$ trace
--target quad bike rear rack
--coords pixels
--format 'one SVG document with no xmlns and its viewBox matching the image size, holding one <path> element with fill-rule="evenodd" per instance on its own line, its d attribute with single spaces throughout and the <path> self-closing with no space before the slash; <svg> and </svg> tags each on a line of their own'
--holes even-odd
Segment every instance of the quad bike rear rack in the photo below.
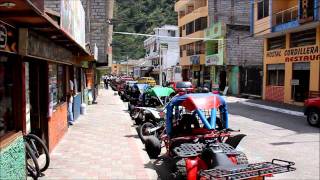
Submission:
<svg viewBox="0 0 320 180">
<path fill-rule="evenodd" d="M 258 177 L 269 177 L 275 174 L 277 174 L 294 171 L 297 169 L 291 166 L 295 165 L 295 163 L 278 159 L 274 159 L 270 162 L 267 162 L 257 163 L 242 165 L 238 165 L 227 167 L 218 167 L 214 169 L 207 170 L 203 170 L 199 172 L 199 176 L 203 179 L 212 180 L 235 180 L 248 179 Z"/>
</svg>

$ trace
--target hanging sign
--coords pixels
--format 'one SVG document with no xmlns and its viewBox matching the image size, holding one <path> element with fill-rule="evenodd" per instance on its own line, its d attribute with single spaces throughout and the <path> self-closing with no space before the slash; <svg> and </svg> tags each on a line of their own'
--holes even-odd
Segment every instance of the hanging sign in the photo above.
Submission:
<svg viewBox="0 0 320 180">
<path fill-rule="evenodd" d="M 17 48 L 17 38 L 16 34 L 17 34 L 13 28 L 6 26 L 8 25 L 2 24 L 0 22 L 0 50 L 3 50 L 9 52 L 17 52 L 16 48 Z"/>
</svg>

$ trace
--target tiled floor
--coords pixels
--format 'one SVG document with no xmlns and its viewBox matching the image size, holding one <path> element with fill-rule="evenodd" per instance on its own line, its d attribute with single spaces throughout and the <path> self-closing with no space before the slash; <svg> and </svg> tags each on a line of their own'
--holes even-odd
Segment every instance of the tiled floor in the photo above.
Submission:
<svg viewBox="0 0 320 180">
<path fill-rule="evenodd" d="M 100 90 L 100 94 L 98 100 L 98 104 L 87 106 L 87 114 L 80 117 L 74 125 L 70 127 L 67 133 L 51 154 L 51 163 L 49 168 L 42 179 L 157 179 L 156 172 L 146 166 L 150 161 L 146 153 L 143 149 L 144 147 L 137 135 L 133 122 L 130 118 L 127 112 L 125 112 L 126 108 L 123 102 L 110 90 Z"/>
</svg>

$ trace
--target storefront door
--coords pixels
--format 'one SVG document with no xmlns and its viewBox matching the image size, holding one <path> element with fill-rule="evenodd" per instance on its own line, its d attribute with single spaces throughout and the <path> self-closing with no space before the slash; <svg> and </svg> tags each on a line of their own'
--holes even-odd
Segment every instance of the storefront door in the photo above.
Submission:
<svg viewBox="0 0 320 180">
<path fill-rule="evenodd" d="M 304 63 L 293 63 L 292 83 L 292 96 L 294 101 L 301 102 L 308 98 L 309 91 L 310 71 L 310 63 L 306 62 L 308 63 L 302 62 Z"/>
</svg>

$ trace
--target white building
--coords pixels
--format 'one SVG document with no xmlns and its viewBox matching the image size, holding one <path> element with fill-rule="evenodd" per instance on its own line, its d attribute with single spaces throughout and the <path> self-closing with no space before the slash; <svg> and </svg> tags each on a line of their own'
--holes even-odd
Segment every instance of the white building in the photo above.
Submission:
<svg viewBox="0 0 320 180">
<path fill-rule="evenodd" d="M 155 28 L 154 31 L 155 36 L 149 38 L 144 41 L 144 47 L 146 50 L 146 54 L 145 59 L 151 61 L 154 68 L 152 75 L 158 82 L 159 80 L 160 67 L 159 54 L 161 50 L 162 67 L 163 82 L 168 81 L 182 81 L 181 72 L 181 68 L 179 65 L 179 60 L 180 56 L 179 51 L 179 29 L 177 26 L 169 25 L 165 25 L 159 28 Z M 161 43 L 161 49 L 159 47 Z"/>
</svg>

